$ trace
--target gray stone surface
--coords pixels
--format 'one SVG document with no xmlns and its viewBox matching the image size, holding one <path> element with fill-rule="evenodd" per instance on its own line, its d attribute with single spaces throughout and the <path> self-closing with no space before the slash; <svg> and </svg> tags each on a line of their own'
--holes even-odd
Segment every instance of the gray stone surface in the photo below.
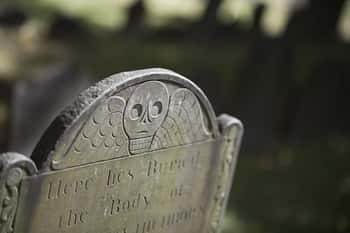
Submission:
<svg viewBox="0 0 350 233">
<path fill-rule="evenodd" d="M 49 231 L 55 233 L 138 233 L 165 232 L 170 233 L 219 232 L 221 219 L 226 205 L 237 157 L 243 129 L 239 120 L 227 115 L 216 117 L 210 103 L 200 89 L 190 81 L 174 72 L 162 69 L 149 69 L 114 75 L 102 81 L 81 94 L 76 101 L 57 117 L 45 133 L 32 155 L 30 159 L 18 154 L 9 153 L 1 156 L 0 232 L 31 233 L 45 233 Z"/>
</svg>

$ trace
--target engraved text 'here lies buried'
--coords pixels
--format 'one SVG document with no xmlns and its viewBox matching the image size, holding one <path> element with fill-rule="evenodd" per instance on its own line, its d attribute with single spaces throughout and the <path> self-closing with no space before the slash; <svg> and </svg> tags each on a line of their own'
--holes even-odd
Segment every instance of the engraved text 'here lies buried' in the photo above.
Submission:
<svg viewBox="0 0 350 233">
<path fill-rule="evenodd" d="M 207 190 L 214 190 L 214 186 L 208 182 L 207 177 L 214 175 L 211 165 L 211 152 L 216 145 L 214 141 L 210 141 L 186 147 L 182 147 L 126 159 L 108 161 L 79 168 L 74 168 L 69 170 L 54 172 L 36 177 L 30 177 L 25 179 L 22 184 L 22 193 L 19 205 L 17 233 L 33 232 L 38 233 L 46 233 L 48 225 L 53 232 L 80 232 L 89 233 L 102 232 L 106 233 L 125 232 L 135 233 L 150 232 L 172 232 L 171 229 L 175 229 L 179 232 L 200 232 L 200 227 L 203 225 L 211 194 Z M 28 214 L 32 217 L 30 222 L 25 224 Z M 36 186 L 42 190 L 38 193 L 33 192 Z M 31 207 L 31 201 L 36 201 L 35 207 Z M 42 216 L 49 216 L 44 222 Z"/>
</svg>

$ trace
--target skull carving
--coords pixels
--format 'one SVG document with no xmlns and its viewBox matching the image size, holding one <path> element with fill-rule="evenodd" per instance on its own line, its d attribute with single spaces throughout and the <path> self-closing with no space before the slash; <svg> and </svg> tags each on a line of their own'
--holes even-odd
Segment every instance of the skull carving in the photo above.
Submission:
<svg viewBox="0 0 350 233">
<path fill-rule="evenodd" d="M 131 154 L 134 154 L 146 152 L 150 149 L 153 138 L 156 132 L 164 120 L 167 114 L 169 102 L 169 94 L 167 88 L 163 83 L 156 81 L 150 81 L 142 84 L 136 88 L 129 99 L 124 112 L 124 122 L 125 130 L 130 140 L 129 146 Z"/>
</svg>

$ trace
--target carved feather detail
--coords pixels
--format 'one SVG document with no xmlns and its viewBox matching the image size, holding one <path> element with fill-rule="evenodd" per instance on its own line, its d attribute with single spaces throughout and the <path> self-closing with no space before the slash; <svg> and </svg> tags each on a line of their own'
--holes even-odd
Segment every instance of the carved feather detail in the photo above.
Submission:
<svg viewBox="0 0 350 233">
<path fill-rule="evenodd" d="M 152 144 L 152 150 L 154 150 L 173 146 L 182 145 L 188 144 L 205 140 L 210 138 L 210 134 L 206 128 L 203 118 L 201 106 L 196 97 L 192 92 L 185 88 L 181 88 L 175 91 L 171 97 L 168 114 L 165 120 L 155 135 Z"/>
<path fill-rule="evenodd" d="M 75 161 L 80 164 L 95 162 L 101 160 L 120 157 L 128 155 L 128 141 L 123 128 L 123 112 L 125 105 L 125 101 L 123 98 L 116 96 L 111 96 L 106 102 L 99 105 L 79 131 L 75 139 L 65 154 L 65 158 L 60 162 L 60 166 L 67 164 L 74 165 Z"/>
</svg>

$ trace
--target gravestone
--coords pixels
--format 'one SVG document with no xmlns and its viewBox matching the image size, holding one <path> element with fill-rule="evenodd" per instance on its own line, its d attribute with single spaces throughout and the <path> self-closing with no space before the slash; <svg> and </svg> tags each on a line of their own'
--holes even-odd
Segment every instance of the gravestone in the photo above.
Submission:
<svg viewBox="0 0 350 233">
<path fill-rule="evenodd" d="M 164 69 L 150 69 L 114 75 L 100 82 L 83 93 L 55 119 L 42 138 L 30 157 L 15 153 L 7 153 L 0 156 L 0 233 L 150 233 L 163 232 L 172 233 L 219 232 L 219 227 L 227 201 L 242 134 L 242 125 L 238 120 L 227 115 L 223 115 L 217 118 L 207 98 L 197 86 L 180 75 Z"/>
</svg>

